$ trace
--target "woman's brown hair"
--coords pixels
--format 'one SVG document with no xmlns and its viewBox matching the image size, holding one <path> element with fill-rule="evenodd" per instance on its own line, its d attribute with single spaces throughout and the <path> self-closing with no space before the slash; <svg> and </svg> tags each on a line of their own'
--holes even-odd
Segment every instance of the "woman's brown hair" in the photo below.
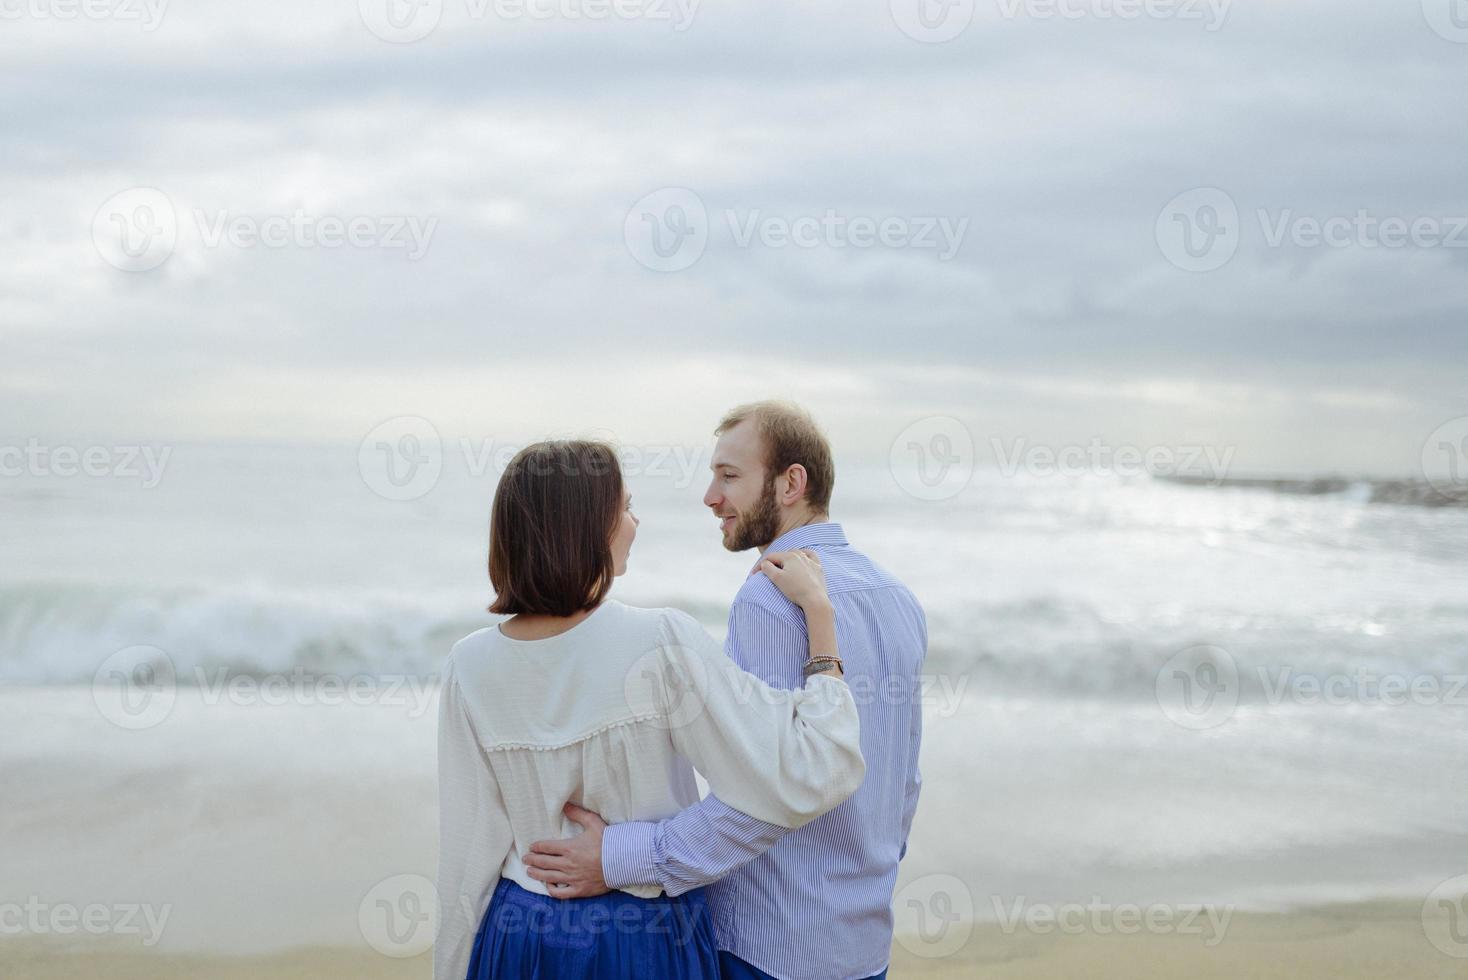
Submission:
<svg viewBox="0 0 1468 980">
<path fill-rule="evenodd" d="M 491 613 L 566 616 L 598 606 L 612 586 L 616 574 L 610 541 L 623 507 L 623 478 L 613 447 L 592 440 L 538 442 L 519 451 L 501 474 L 491 514 L 488 572 L 496 597 L 488 608 Z"/>
</svg>

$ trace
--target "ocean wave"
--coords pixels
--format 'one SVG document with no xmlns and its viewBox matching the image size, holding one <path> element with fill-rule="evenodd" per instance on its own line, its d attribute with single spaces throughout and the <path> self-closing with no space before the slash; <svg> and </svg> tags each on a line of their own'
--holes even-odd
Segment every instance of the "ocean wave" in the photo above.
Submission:
<svg viewBox="0 0 1468 980">
<path fill-rule="evenodd" d="M 1267 699 L 1283 676 L 1324 678 L 1363 673 L 1442 677 L 1468 673 L 1468 604 L 1441 603 L 1328 616 L 1267 615 L 1222 609 L 1160 607 L 1120 611 L 1103 609 L 1070 597 L 1050 595 L 981 602 L 928 610 L 931 641 L 925 671 L 977 690 L 1042 698 L 1091 697 L 1135 699 L 1152 697 L 1158 675 L 1179 652 L 1204 644 L 1223 650 L 1237 668 L 1243 700 Z M 208 682 L 220 673 L 257 677 L 301 671 L 313 674 L 435 676 L 455 640 L 496 620 L 458 597 L 272 590 L 263 588 L 150 590 L 50 582 L 0 586 L 0 682 L 17 684 L 89 684 L 106 658 L 127 647 L 153 645 L 169 655 L 181 683 Z M 726 606 L 670 591 L 645 604 L 684 608 L 720 636 Z"/>
<path fill-rule="evenodd" d="M 394 673 L 433 675 L 455 640 L 489 622 L 489 616 L 445 610 L 445 603 L 382 595 L 289 592 L 250 588 L 226 591 L 189 589 L 150 590 L 57 583 L 30 583 L 0 587 L 0 681 L 7 683 L 58 684 L 90 682 L 104 660 L 121 649 L 142 645 L 160 647 L 172 661 L 182 683 L 223 670 L 232 675 L 264 676 L 297 670 L 343 675 Z"/>
<path fill-rule="evenodd" d="M 1446 507 L 1468 507 L 1468 496 L 1457 486 L 1452 493 L 1445 491 L 1446 480 L 1436 484 L 1422 479 L 1379 479 L 1332 477 L 1290 478 L 1274 477 L 1221 477 L 1179 474 L 1154 474 L 1155 480 L 1176 485 L 1214 489 L 1251 489 L 1296 496 L 1338 496 L 1354 502 L 1435 508 Z"/>
</svg>

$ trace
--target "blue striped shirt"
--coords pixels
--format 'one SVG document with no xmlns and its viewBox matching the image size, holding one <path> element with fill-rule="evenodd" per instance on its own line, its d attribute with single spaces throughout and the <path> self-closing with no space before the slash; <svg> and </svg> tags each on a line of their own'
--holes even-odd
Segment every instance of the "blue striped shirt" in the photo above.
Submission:
<svg viewBox="0 0 1468 980">
<path fill-rule="evenodd" d="M 770 544 L 771 552 L 809 547 L 819 555 L 837 616 L 838 644 L 861 720 L 861 748 L 868 767 L 862 787 L 844 803 L 795 832 L 756 820 L 710 796 L 666 821 L 620 823 L 605 830 L 602 855 L 604 878 L 611 888 L 656 883 L 672 896 L 706 885 L 720 947 L 780 980 L 856 980 L 878 974 L 888 966 L 892 936 L 892 893 L 920 790 L 918 758 L 922 724 L 920 675 L 927 645 L 926 619 L 909 589 L 848 544 L 839 524 L 825 523 L 797 527 Z M 778 688 L 799 688 L 808 643 L 804 616 L 764 575 L 748 577 L 731 607 L 726 652 L 739 666 Z"/>
</svg>

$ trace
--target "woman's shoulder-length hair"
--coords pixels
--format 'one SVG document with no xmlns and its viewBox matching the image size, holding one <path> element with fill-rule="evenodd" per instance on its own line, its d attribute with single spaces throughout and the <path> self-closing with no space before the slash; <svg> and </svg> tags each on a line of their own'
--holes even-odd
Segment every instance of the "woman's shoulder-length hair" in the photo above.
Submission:
<svg viewBox="0 0 1468 980">
<path fill-rule="evenodd" d="M 623 480 L 616 452 L 609 444 L 590 440 L 541 441 L 521 449 L 509 463 L 499 481 L 492 508 L 487 572 L 496 595 L 488 610 L 498 614 L 540 614 L 564 616 L 596 607 L 604 599 L 616 576 L 610 541 L 623 507 Z"/>
</svg>

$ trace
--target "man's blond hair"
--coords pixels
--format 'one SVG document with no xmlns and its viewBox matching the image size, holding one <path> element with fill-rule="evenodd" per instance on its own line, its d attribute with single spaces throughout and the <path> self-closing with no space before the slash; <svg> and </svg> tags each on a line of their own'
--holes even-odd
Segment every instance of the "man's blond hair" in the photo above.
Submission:
<svg viewBox="0 0 1468 980">
<path fill-rule="evenodd" d="M 744 421 L 751 421 L 756 427 L 764 448 L 764 461 L 769 479 L 796 464 L 802 465 L 807 475 L 807 502 L 813 512 L 823 515 L 828 513 L 835 480 L 834 464 L 828 440 L 809 413 L 793 403 L 774 400 L 764 400 L 736 406 L 724 415 L 713 433 L 718 436 Z"/>
</svg>

